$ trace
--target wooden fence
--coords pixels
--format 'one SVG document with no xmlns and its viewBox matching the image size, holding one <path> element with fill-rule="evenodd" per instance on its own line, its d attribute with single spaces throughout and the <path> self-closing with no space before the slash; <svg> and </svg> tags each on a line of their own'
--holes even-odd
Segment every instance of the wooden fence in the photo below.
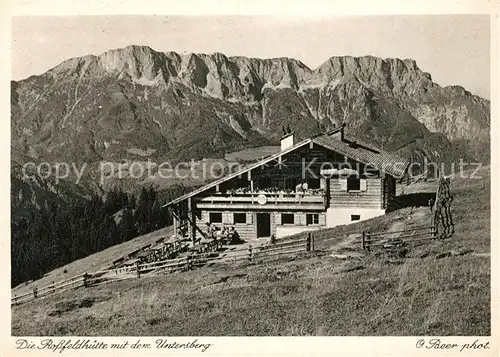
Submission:
<svg viewBox="0 0 500 357">
<path fill-rule="evenodd" d="M 133 278 L 140 278 L 141 276 L 191 270 L 200 267 L 221 263 L 250 262 L 260 262 L 280 257 L 314 250 L 314 238 L 310 232 L 307 237 L 255 247 L 250 246 L 242 249 L 211 251 L 194 254 L 188 254 L 184 257 L 173 259 L 166 259 L 158 261 L 117 268 L 110 268 L 92 273 L 86 273 L 40 288 L 35 287 L 31 292 L 20 295 L 14 295 L 11 299 L 11 305 L 18 305 L 32 300 L 44 298 L 55 294 L 82 287 L 91 287 L 125 280 Z"/>
<path fill-rule="evenodd" d="M 23 303 L 34 299 L 47 297 L 56 293 L 60 293 L 80 287 L 86 286 L 86 281 L 89 277 L 88 274 L 83 274 L 61 281 L 53 283 L 49 285 L 39 289 L 37 287 L 33 288 L 32 292 L 27 293 L 20 295 L 14 295 L 11 299 L 11 303 L 12 305 Z"/>
<path fill-rule="evenodd" d="M 395 252 L 409 243 L 427 241 L 437 239 L 450 238 L 454 233 L 454 226 L 451 208 L 451 204 L 453 200 L 450 188 L 450 179 L 445 177 L 440 173 L 438 186 L 434 203 L 432 207 L 432 217 L 431 225 L 425 226 L 417 226 L 406 230 L 390 232 L 378 232 L 374 233 L 367 231 L 362 231 L 362 249 L 366 251 L 370 251 L 375 248 L 381 248 L 389 252 Z"/>
<path fill-rule="evenodd" d="M 410 229 L 390 232 L 377 232 L 373 233 L 370 231 L 363 231 L 361 244 L 364 251 L 371 251 L 377 248 L 382 248 L 386 250 L 392 250 L 396 246 L 404 244 L 433 240 L 437 238 L 434 226 L 430 225 L 428 226 L 417 226 Z"/>
<path fill-rule="evenodd" d="M 11 299 L 11 305 L 16 305 L 36 299 L 42 298 L 81 287 L 88 287 L 140 277 L 144 275 L 188 270 L 220 263 L 251 262 L 259 262 L 283 256 L 305 252 L 314 251 L 314 236 L 309 232 L 283 241 L 256 247 L 250 246 L 244 249 L 222 250 L 220 244 L 211 245 L 194 254 L 189 253 L 183 257 L 172 259 L 165 259 L 141 264 L 139 259 L 135 265 L 120 266 L 126 258 L 131 258 L 143 251 L 151 249 L 151 245 L 147 245 L 116 261 L 106 269 L 90 274 L 86 273 L 40 288 L 35 287 L 31 292 L 20 295 L 14 295 Z M 370 251 L 379 247 L 392 254 L 399 254 L 408 243 L 426 241 L 439 238 L 447 238 L 452 236 L 454 232 L 454 225 L 451 210 L 451 203 L 453 199 L 450 190 L 450 179 L 440 175 L 436 198 L 433 206 L 432 224 L 427 226 L 418 226 L 405 230 L 389 232 L 379 232 L 363 231 L 361 239 L 362 250 Z M 175 250 L 176 254 L 184 251 L 186 247 L 179 245 Z M 171 258 L 171 254 L 166 254 L 167 258 Z"/>
</svg>

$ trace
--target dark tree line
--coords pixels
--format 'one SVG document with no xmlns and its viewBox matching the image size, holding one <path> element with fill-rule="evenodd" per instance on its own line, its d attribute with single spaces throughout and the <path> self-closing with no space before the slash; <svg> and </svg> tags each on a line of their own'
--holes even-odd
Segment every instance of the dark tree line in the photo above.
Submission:
<svg viewBox="0 0 500 357">
<path fill-rule="evenodd" d="M 38 279 L 51 270 L 146 233 L 159 229 L 171 224 L 171 218 L 161 205 L 191 190 L 183 186 L 176 186 L 159 193 L 153 188 L 143 188 L 137 197 L 118 189 L 114 189 L 101 196 L 95 195 L 83 201 L 63 202 L 46 201 L 39 207 L 11 222 L 12 235 L 11 246 L 12 272 L 12 287 L 26 281 Z"/>
</svg>

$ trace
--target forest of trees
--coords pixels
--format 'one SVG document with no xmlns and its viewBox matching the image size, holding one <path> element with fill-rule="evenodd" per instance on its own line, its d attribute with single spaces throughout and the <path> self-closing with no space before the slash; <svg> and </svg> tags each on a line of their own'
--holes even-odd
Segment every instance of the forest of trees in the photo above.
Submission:
<svg viewBox="0 0 500 357">
<path fill-rule="evenodd" d="M 12 233 L 11 246 L 12 272 L 11 286 L 15 286 L 26 281 L 38 279 L 51 270 L 105 249 L 113 245 L 127 241 L 135 237 L 161 228 L 171 224 L 171 219 L 161 205 L 193 189 L 182 186 L 175 186 L 159 194 L 154 188 L 143 188 L 137 197 L 118 189 L 114 189 L 101 196 L 95 195 L 82 201 L 64 203 L 46 200 L 41 206 L 31 210 L 20 218 L 11 222 Z"/>
</svg>

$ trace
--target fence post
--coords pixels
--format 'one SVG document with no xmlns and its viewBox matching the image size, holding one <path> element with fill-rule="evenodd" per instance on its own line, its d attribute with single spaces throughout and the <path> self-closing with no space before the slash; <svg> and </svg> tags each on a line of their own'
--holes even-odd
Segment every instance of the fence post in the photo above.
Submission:
<svg viewBox="0 0 500 357">
<path fill-rule="evenodd" d="M 188 270 L 192 270 L 192 261 L 191 257 L 192 258 L 190 254 L 189 253 L 186 257 L 186 269 Z"/>
<path fill-rule="evenodd" d="M 362 249 L 365 250 L 366 250 L 366 244 L 365 231 L 363 231 L 362 234 Z"/>
<path fill-rule="evenodd" d="M 438 211 L 436 210 L 433 215 L 433 233 L 435 238 L 437 238 L 439 231 L 439 219 L 436 219 L 438 214 Z"/>
<path fill-rule="evenodd" d="M 253 246 L 249 245 L 249 260 L 251 263 L 252 259 L 252 247 Z"/>
<path fill-rule="evenodd" d="M 38 291 L 37 287 L 34 287 L 33 290 L 33 295 L 35 299 L 38 298 Z"/>
<path fill-rule="evenodd" d="M 55 293 L 55 282 L 53 281 L 51 285 L 51 289 L 52 293 Z"/>
<path fill-rule="evenodd" d="M 315 251 L 315 239 L 313 234 L 311 233 L 310 232 L 311 236 L 311 251 Z"/>
<path fill-rule="evenodd" d="M 83 286 L 85 287 L 89 287 L 88 278 L 89 280 L 89 275 L 86 271 L 86 273 L 84 273 L 83 278 Z"/>
<path fill-rule="evenodd" d="M 367 233 L 367 237 L 365 238 L 367 238 L 366 243 L 368 252 L 372 251 L 371 250 L 371 233 L 370 229 Z"/>
<path fill-rule="evenodd" d="M 136 270 L 137 278 L 140 278 L 141 277 L 140 266 L 140 262 L 137 262 L 136 265 Z"/>
<path fill-rule="evenodd" d="M 307 236 L 306 245 L 306 252 L 309 252 L 311 249 L 311 236 L 310 231 Z"/>
</svg>

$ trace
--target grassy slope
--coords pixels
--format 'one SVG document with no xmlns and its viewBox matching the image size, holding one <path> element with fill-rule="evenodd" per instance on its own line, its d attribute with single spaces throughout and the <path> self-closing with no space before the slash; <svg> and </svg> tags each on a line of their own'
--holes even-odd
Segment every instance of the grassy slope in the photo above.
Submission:
<svg viewBox="0 0 500 357">
<path fill-rule="evenodd" d="M 58 268 L 48 273 L 40 279 L 28 284 L 22 284 L 12 289 L 13 294 L 21 294 L 30 291 L 34 286 L 43 287 L 49 285 L 53 282 L 61 281 L 86 272 L 94 272 L 109 266 L 115 260 L 127 255 L 135 250 L 154 242 L 162 236 L 170 237 L 172 233 L 172 228 L 169 227 L 138 237 L 118 245 L 112 246 L 102 251 L 70 263 L 64 266 Z"/>
<path fill-rule="evenodd" d="M 219 266 L 163 276 L 149 277 L 66 293 L 49 300 L 28 303 L 13 309 L 12 334 L 17 335 L 266 335 L 490 335 L 490 239 L 489 170 L 485 169 L 481 180 L 454 180 L 452 186 L 455 196 L 453 207 L 457 234 L 451 239 L 413 247 L 408 258 L 393 262 L 377 252 L 360 258 L 342 259 L 319 253 L 311 257 L 300 257 L 257 265 Z M 316 246 L 321 249 L 338 246 L 347 235 L 369 227 L 374 230 L 390 226 L 393 222 L 419 220 L 426 224 L 429 214 L 428 208 L 411 209 L 406 208 L 373 220 L 318 232 Z"/>
<path fill-rule="evenodd" d="M 103 251 L 76 261 L 54 270 L 35 282 L 38 287 L 42 287 L 67 278 L 87 272 L 91 272 L 104 267 L 114 260 L 119 258 L 127 254 L 132 251 L 155 241 L 162 235 L 171 236 L 171 228 L 169 227 L 132 240 L 119 245 L 113 246 Z M 219 177 L 203 177 L 203 168 L 200 163 L 194 173 L 193 177 L 189 177 L 192 172 L 190 168 L 182 168 L 179 170 L 180 176 L 186 178 L 180 179 L 173 178 L 169 179 L 163 179 L 157 175 L 146 179 L 140 184 L 153 184 L 160 190 L 179 184 L 187 186 L 198 186 Z M 232 152 L 227 154 L 228 157 L 233 157 L 242 160 L 254 161 L 259 159 L 263 156 L 267 156 L 280 150 L 278 146 L 263 146 Z M 236 164 L 235 160 L 231 159 L 230 160 L 209 158 L 204 160 L 206 169 L 209 176 L 211 164 L 215 163 L 215 167 L 225 167 L 232 164 Z M 30 291 L 34 287 L 34 283 L 18 285 L 12 290 L 16 294 L 21 294 Z M 129 170 L 124 166 L 123 171 L 123 175 L 127 176 Z M 137 183 L 132 179 L 129 185 L 136 185 L 133 187 L 138 188 Z M 122 186 L 127 186 L 126 179 L 121 179 Z M 110 179 L 110 187 L 117 183 Z M 115 163 L 115 169 L 119 166 Z M 170 174 L 165 171 L 164 175 Z M 14 193 L 18 195 L 18 190 Z M 68 273 L 63 273 L 65 269 Z M 139 176 L 138 172 L 134 173 Z"/>
</svg>

